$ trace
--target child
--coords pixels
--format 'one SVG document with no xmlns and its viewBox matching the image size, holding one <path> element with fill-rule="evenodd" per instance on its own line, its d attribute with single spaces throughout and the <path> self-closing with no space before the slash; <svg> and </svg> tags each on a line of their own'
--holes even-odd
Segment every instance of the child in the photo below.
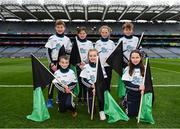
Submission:
<svg viewBox="0 0 180 129">
<path fill-rule="evenodd" d="M 61 56 L 59 60 L 59 68 L 54 74 L 56 78 L 56 79 L 53 80 L 54 85 L 60 87 L 58 94 L 58 99 L 60 100 L 59 102 L 59 106 L 58 111 L 60 112 L 64 112 L 68 109 L 72 111 L 72 116 L 74 117 L 78 116 L 77 115 L 75 104 L 74 104 L 72 95 L 70 93 L 76 85 L 77 82 L 75 74 L 73 71 L 74 70 L 69 69 L 69 60 L 68 56 L 64 55 L 65 56 Z M 55 80 L 58 79 L 59 81 Z M 59 82 L 60 80 L 60 84 Z M 64 88 L 62 87 L 64 86 Z M 63 83 L 63 86 L 62 85 Z"/>
<path fill-rule="evenodd" d="M 145 69 L 142 60 L 142 56 L 139 50 L 133 50 L 130 54 L 130 58 L 129 65 L 125 68 L 124 73 L 122 77 L 122 79 L 126 87 L 126 95 L 124 99 L 125 99 L 126 105 L 125 103 L 126 112 L 129 117 L 136 116 L 138 115 L 140 101 L 141 95 L 141 93 L 143 93 L 145 88 L 143 82 L 144 77 L 144 73 Z"/>
<path fill-rule="evenodd" d="M 84 68 L 81 73 L 80 76 L 82 78 L 82 82 L 87 88 L 87 99 L 88 109 L 89 109 L 88 111 L 91 115 L 92 107 L 92 99 L 95 94 L 95 88 L 96 86 L 94 84 L 96 80 L 96 64 L 98 52 L 96 49 L 90 49 L 88 53 L 88 56 L 89 64 L 86 64 L 84 67 Z M 104 110 L 104 99 L 98 99 L 99 107 L 100 120 L 105 120 L 106 118 L 105 114 L 103 110 Z M 104 77 L 106 78 L 105 71 L 103 70 Z M 104 96 L 101 96 L 101 98 L 104 98 Z M 103 92 L 105 91 L 100 91 Z"/>
<path fill-rule="evenodd" d="M 56 34 L 52 35 L 48 40 L 48 41 L 45 46 L 47 49 L 47 56 L 49 64 L 50 69 L 53 74 L 57 69 L 58 54 L 61 47 L 64 45 L 66 52 L 66 53 L 70 53 L 70 52 L 72 48 L 72 44 L 70 40 L 67 36 L 64 35 L 65 27 L 65 23 L 63 21 L 59 20 L 57 20 L 55 24 L 55 26 Z M 52 84 L 50 87 L 49 85 L 48 92 L 49 93 L 48 96 L 47 107 L 52 107 L 53 91 L 54 87 Z M 51 89 L 51 91 L 49 90 Z M 50 94 L 49 92 L 50 91 Z"/>
<path fill-rule="evenodd" d="M 86 63 L 87 63 L 88 59 L 87 58 L 88 50 L 93 48 L 93 45 L 91 41 L 87 40 L 87 31 L 85 27 L 80 27 L 79 29 L 78 27 L 76 41 L 78 46 L 80 55 L 81 57 L 82 62 L 79 65 L 78 63 L 77 72 L 78 76 L 79 76 L 81 71 Z M 78 97 L 78 102 L 80 103 L 84 103 L 82 102 L 86 103 L 86 87 L 82 84 L 80 76 L 78 79 L 80 91 Z"/>
<path fill-rule="evenodd" d="M 105 26 L 101 26 L 101 28 L 99 30 L 100 36 L 101 34 L 101 39 L 96 42 L 95 47 L 98 50 L 100 58 L 101 63 L 105 69 L 106 75 L 107 73 L 107 78 L 104 80 L 106 81 L 105 86 L 106 88 L 105 89 L 110 91 L 110 86 L 112 75 L 112 69 L 106 62 L 106 60 L 114 49 L 115 47 L 115 45 L 113 41 L 109 39 L 111 31 L 112 31 L 110 27 L 103 25 Z"/>
<path fill-rule="evenodd" d="M 135 50 L 138 44 L 139 39 L 137 38 L 139 37 L 133 36 L 134 26 L 132 23 L 126 22 L 128 23 L 123 24 L 122 28 L 124 36 L 123 37 L 119 39 L 118 43 L 120 43 L 122 40 L 123 44 L 123 53 L 125 57 L 123 58 L 125 58 L 124 62 L 125 62 L 123 65 L 124 68 L 128 65 L 129 57 L 132 50 Z"/>
</svg>

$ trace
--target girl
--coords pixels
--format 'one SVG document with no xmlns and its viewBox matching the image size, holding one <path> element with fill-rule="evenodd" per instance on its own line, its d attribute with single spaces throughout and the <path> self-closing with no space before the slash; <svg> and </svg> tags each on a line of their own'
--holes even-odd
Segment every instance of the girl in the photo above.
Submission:
<svg viewBox="0 0 180 129">
<path fill-rule="evenodd" d="M 129 117 L 136 116 L 138 115 L 140 101 L 141 95 L 141 93 L 143 93 L 145 88 L 143 82 L 144 77 L 144 73 L 145 69 L 142 60 L 142 56 L 139 50 L 133 50 L 130 54 L 130 58 L 129 65 L 125 68 L 124 73 L 122 77 L 122 79 L 126 87 L 126 94 L 124 102 L 126 102 L 125 106 L 126 110 L 126 112 Z"/>
<path fill-rule="evenodd" d="M 111 31 L 112 31 L 110 27 L 106 26 L 102 26 L 99 30 L 100 36 L 101 34 L 101 39 L 96 42 L 95 47 L 98 50 L 100 58 L 101 64 L 104 66 L 106 74 L 107 74 L 107 78 L 104 80 L 106 81 L 105 85 L 105 89 L 110 91 L 110 86 L 112 75 L 112 69 L 106 62 L 106 60 L 109 56 L 115 47 L 115 45 L 113 41 L 109 39 Z"/>
<path fill-rule="evenodd" d="M 95 94 L 95 87 L 97 87 L 93 84 L 96 82 L 96 64 L 98 53 L 99 52 L 95 49 L 90 49 L 88 53 L 89 64 L 86 64 L 84 67 L 84 68 L 81 73 L 80 76 L 82 78 L 82 82 L 87 88 L 87 101 L 88 107 L 88 111 L 91 115 L 92 107 L 92 99 Z M 105 120 L 106 118 L 105 114 L 103 110 L 104 110 L 104 99 L 101 98 L 104 98 L 104 88 L 102 92 L 101 90 L 102 96 L 99 96 L 97 97 L 102 99 L 98 99 L 99 107 L 100 120 Z M 104 70 L 103 69 L 104 78 L 106 78 L 106 75 Z"/>
<path fill-rule="evenodd" d="M 87 40 L 87 31 L 85 27 L 80 27 L 79 29 L 78 27 L 77 34 L 78 32 L 76 39 L 77 44 L 78 46 L 81 59 L 82 62 L 79 65 L 78 63 L 77 72 L 79 78 L 78 79 L 79 83 L 79 87 L 80 91 L 78 97 L 78 102 L 81 103 L 85 102 L 86 104 L 86 88 L 81 81 L 81 78 L 79 77 L 80 73 L 84 66 L 87 62 L 88 59 L 87 58 L 88 53 L 89 49 L 92 49 L 93 47 L 93 45 L 91 41 Z"/>
</svg>

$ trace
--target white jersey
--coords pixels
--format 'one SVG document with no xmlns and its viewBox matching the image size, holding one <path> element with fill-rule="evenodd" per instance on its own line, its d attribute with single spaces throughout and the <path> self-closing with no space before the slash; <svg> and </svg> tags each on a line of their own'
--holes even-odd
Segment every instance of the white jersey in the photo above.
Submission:
<svg viewBox="0 0 180 129">
<path fill-rule="evenodd" d="M 93 47 L 93 46 L 92 42 L 88 40 L 85 42 L 81 42 L 78 40 L 77 39 L 77 44 L 79 49 L 80 55 L 83 62 L 87 62 L 88 58 L 87 57 L 89 49 L 92 49 Z"/>
<path fill-rule="evenodd" d="M 50 48 L 52 51 L 51 56 L 53 61 L 57 61 L 59 52 L 59 49 L 62 48 L 60 47 L 64 45 L 65 49 L 67 53 L 71 53 L 70 52 L 72 48 L 72 44 L 70 40 L 67 36 L 62 37 L 62 38 L 55 35 L 52 35 L 48 40 L 48 41 L 45 46 L 46 48 Z"/>
<path fill-rule="evenodd" d="M 145 78 L 141 76 L 140 68 L 135 68 L 133 73 L 131 77 L 129 74 L 129 66 L 127 66 L 124 71 L 122 78 L 123 81 L 129 81 L 133 84 L 135 85 L 139 85 L 143 84 L 143 80 Z"/>
<path fill-rule="evenodd" d="M 123 53 L 125 57 L 129 60 L 129 58 L 131 51 L 135 50 L 138 44 L 139 39 L 137 39 L 139 38 L 135 36 L 131 36 L 133 37 L 129 39 L 124 36 L 125 37 L 120 38 L 118 42 L 118 43 L 122 41 L 123 43 Z"/>
<path fill-rule="evenodd" d="M 92 67 L 88 64 L 87 64 L 83 67 L 85 68 L 81 71 L 80 76 L 80 77 L 85 78 L 87 79 L 89 83 L 94 84 L 96 81 L 96 67 Z M 105 79 L 107 76 L 104 69 L 103 68 L 102 66 L 102 69 L 103 73 Z"/>
<path fill-rule="evenodd" d="M 59 70 L 57 70 L 54 74 L 54 76 L 57 78 L 53 80 L 53 83 L 59 83 L 59 81 L 64 85 L 68 85 L 73 82 L 77 83 L 75 82 L 77 82 L 76 76 L 73 70 L 69 69 L 69 71 L 64 73 Z M 60 81 L 55 80 L 57 79 Z"/>
<path fill-rule="evenodd" d="M 106 62 L 106 60 L 110 55 L 114 49 L 115 47 L 115 45 L 113 41 L 111 40 L 109 40 L 106 42 L 99 40 L 98 40 L 95 45 L 95 47 L 98 51 L 99 52 L 100 60 L 101 63 L 104 67 L 109 66 Z"/>
<path fill-rule="evenodd" d="M 83 67 L 85 68 L 81 71 L 80 76 L 80 77 L 85 78 L 87 79 L 89 83 L 94 84 L 96 81 L 96 67 L 92 67 L 88 64 L 87 64 Z"/>
</svg>

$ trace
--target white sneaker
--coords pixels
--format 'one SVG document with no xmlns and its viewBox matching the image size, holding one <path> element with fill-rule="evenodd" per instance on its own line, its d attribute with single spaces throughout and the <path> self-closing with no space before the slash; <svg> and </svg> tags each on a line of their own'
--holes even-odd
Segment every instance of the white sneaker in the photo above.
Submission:
<svg viewBox="0 0 180 129">
<path fill-rule="evenodd" d="M 99 113 L 100 117 L 100 120 L 106 120 L 106 117 L 104 111 L 100 111 Z"/>
</svg>

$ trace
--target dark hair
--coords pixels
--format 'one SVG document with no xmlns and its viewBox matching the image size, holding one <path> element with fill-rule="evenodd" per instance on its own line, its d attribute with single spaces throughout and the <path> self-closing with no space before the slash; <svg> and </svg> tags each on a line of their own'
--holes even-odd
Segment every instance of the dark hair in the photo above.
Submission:
<svg viewBox="0 0 180 129">
<path fill-rule="evenodd" d="M 134 25 L 132 23 L 128 22 L 127 22 L 123 24 L 122 29 L 122 30 L 126 29 L 126 28 L 131 30 L 132 29 L 133 30 L 134 29 Z"/>
<path fill-rule="evenodd" d="M 57 21 L 56 19 L 55 26 L 59 25 L 63 25 L 65 28 L 65 24 L 62 20 L 58 19 Z"/>
<path fill-rule="evenodd" d="M 81 27 L 77 29 L 77 31 L 78 35 L 81 31 L 85 31 L 87 34 L 87 30 L 86 27 Z"/>
<path fill-rule="evenodd" d="M 132 54 L 135 53 L 139 54 L 139 55 L 141 59 L 139 63 L 141 75 L 142 76 L 144 77 L 144 73 L 145 69 L 143 63 L 143 59 L 142 55 L 140 51 L 136 49 L 137 50 L 133 50 L 130 54 L 129 63 L 129 75 L 132 76 L 134 69 L 134 65 L 131 60 Z"/>
<path fill-rule="evenodd" d="M 59 57 L 59 61 L 61 61 L 61 59 L 64 59 L 69 61 L 69 57 L 67 55 L 63 55 Z"/>
</svg>

